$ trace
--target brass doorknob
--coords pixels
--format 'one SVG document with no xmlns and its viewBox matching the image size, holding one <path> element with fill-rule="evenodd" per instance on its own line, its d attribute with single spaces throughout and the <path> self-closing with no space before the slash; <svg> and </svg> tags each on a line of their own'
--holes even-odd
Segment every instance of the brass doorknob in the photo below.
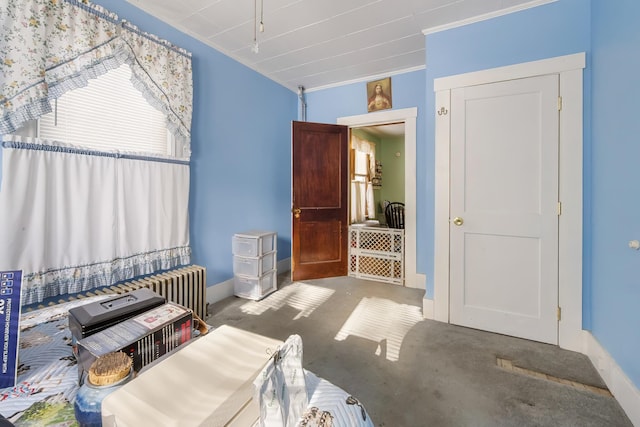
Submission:
<svg viewBox="0 0 640 427">
<path fill-rule="evenodd" d="M 462 218 L 458 217 L 456 217 L 455 219 L 454 217 L 453 223 L 457 226 L 461 226 L 464 222 Z"/>
<path fill-rule="evenodd" d="M 300 217 L 301 209 L 297 208 L 292 208 L 291 212 L 293 213 L 295 218 L 299 218 Z"/>
</svg>

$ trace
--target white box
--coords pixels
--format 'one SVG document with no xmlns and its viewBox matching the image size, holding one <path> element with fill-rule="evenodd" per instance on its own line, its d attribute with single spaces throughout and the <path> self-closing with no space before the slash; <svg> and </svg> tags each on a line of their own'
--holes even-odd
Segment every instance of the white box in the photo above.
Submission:
<svg viewBox="0 0 640 427">
<path fill-rule="evenodd" d="M 249 232 L 237 233 L 233 236 L 232 245 L 232 253 L 235 255 L 245 257 L 257 257 L 270 252 L 276 251 L 277 247 L 277 235 L 275 232 L 261 231 L 247 231 Z"/>
<path fill-rule="evenodd" d="M 282 341 L 269 338 L 228 326 L 223 325 L 184 345 L 182 349 L 155 364 L 132 380 L 106 397 L 102 403 L 102 425 L 106 427 L 177 426 L 251 426 L 259 419 L 260 409 L 253 397 L 253 381 L 269 360 L 269 356 L 282 345 Z"/>
<path fill-rule="evenodd" d="M 233 271 L 235 275 L 256 276 L 260 276 L 267 272 L 276 268 L 276 252 L 275 251 L 264 254 L 262 257 L 246 257 L 234 256 L 233 265 Z"/>
<path fill-rule="evenodd" d="M 277 289 L 277 274 L 276 270 L 272 270 L 260 276 L 252 276 L 234 275 L 234 294 L 237 296 L 250 299 L 258 300 L 269 294 Z"/>
</svg>

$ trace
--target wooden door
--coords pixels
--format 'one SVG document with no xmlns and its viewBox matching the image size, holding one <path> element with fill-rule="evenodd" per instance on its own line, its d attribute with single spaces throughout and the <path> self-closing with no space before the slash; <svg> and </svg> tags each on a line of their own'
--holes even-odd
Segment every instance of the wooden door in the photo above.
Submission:
<svg viewBox="0 0 640 427">
<path fill-rule="evenodd" d="M 347 275 L 348 205 L 348 128 L 344 126 L 293 121 L 292 131 L 292 280 L 342 276 Z"/>
<path fill-rule="evenodd" d="M 554 344 L 558 342 L 558 152 L 559 142 L 558 75 L 550 75 L 454 89 L 451 94 L 450 259 L 450 315 L 451 323 Z"/>
</svg>

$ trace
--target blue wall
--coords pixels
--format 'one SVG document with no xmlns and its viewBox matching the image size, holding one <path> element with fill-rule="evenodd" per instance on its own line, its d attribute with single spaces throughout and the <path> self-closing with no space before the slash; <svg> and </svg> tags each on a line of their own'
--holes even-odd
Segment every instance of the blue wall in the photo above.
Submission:
<svg viewBox="0 0 640 427">
<path fill-rule="evenodd" d="M 425 94 L 425 85 L 424 72 L 422 70 L 391 76 L 393 109 L 418 107 L 416 160 L 417 164 L 417 182 L 416 186 L 417 196 L 417 271 L 422 273 L 433 271 L 433 223 L 434 219 L 433 204 L 433 179 L 427 177 L 428 168 L 423 167 L 427 163 L 428 153 L 425 145 L 426 133 L 424 116 Z M 307 106 L 307 120 L 311 122 L 330 123 L 335 124 L 337 118 L 363 114 L 367 114 L 367 102 L 366 81 L 322 90 L 306 93 Z M 430 209 L 428 203 L 432 203 Z"/>
<path fill-rule="evenodd" d="M 613 1 L 593 0 L 592 59 L 593 68 L 592 105 L 592 205 L 591 252 L 592 260 L 591 281 L 592 285 L 591 316 L 593 334 L 608 351 L 636 386 L 640 386 L 640 252 L 628 248 L 629 240 L 640 239 L 640 179 L 637 174 L 640 161 L 640 30 L 640 3 L 636 0 L 619 0 Z"/>
<path fill-rule="evenodd" d="M 571 54 L 590 51 L 590 11 L 589 2 L 582 0 L 561 0 L 557 2 L 469 25 L 426 36 L 427 57 L 426 82 L 427 86 L 426 127 L 431 130 L 427 135 L 429 182 L 433 182 L 433 174 L 435 138 L 433 130 L 435 126 L 435 114 L 433 85 L 434 79 L 441 77 Z M 585 101 L 588 105 L 589 94 L 588 83 L 585 83 Z M 431 198 L 427 204 L 429 210 L 434 210 L 434 202 Z M 584 72 L 585 82 L 589 82 L 589 69 Z M 588 135 L 588 120 L 585 120 L 585 135 Z M 588 138 L 585 138 L 585 150 L 588 151 Z M 427 271 L 428 277 L 433 277 L 433 271 Z M 432 290 L 428 289 L 427 294 L 432 296 Z M 589 306 L 583 303 L 587 312 Z M 428 286 L 434 283 L 427 280 Z M 432 239 L 428 245 L 433 246 Z"/>
<path fill-rule="evenodd" d="M 433 297 L 434 147 L 434 78 L 580 52 L 587 52 L 585 78 L 584 181 L 584 327 L 592 332 L 636 386 L 640 386 L 640 340 L 637 332 L 640 328 L 640 258 L 640 252 L 628 250 L 627 241 L 640 238 L 640 194 L 637 173 L 640 156 L 640 79 L 639 32 L 640 4 L 635 0 L 561 0 L 547 5 L 427 36 L 427 70 L 392 76 L 394 109 L 418 107 L 417 151 L 418 271 L 427 275 L 427 297 Z M 194 261 L 208 267 L 210 285 L 232 276 L 230 239 L 233 233 L 250 228 L 273 229 L 279 233 L 279 260 L 290 256 L 290 121 L 297 116 L 297 95 L 268 80 L 201 43 L 152 18 L 122 0 L 98 0 L 103 5 L 146 30 L 194 52 L 194 105 L 191 204 L 191 233 Z M 366 114 L 366 83 L 357 83 L 306 93 L 308 121 L 335 123 L 338 117 Z"/>
<path fill-rule="evenodd" d="M 551 4 L 471 25 L 427 36 L 427 103 L 426 107 L 427 129 L 434 129 L 434 113 L 433 78 L 579 52 L 587 52 L 587 67 L 584 73 L 585 118 L 584 122 L 583 303 L 583 327 L 592 333 L 636 386 L 640 386 L 640 366 L 637 356 L 640 352 L 640 311 L 637 306 L 640 301 L 640 253 L 627 247 L 628 240 L 640 239 L 640 218 L 636 210 L 640 205 L 640 187 L 635 173 L 640 157 L 640 119 L 640 81 L 638 74 L 640 59 L 637 53 L 640 39 L 637 22 L 640 22 L 640 4 L 633 0 L 610 1 L 561 0 Z M 427 143 L 431 157 L 434 140 L 434 132 L 427 132 Z"/>
<path fill-rule="evenodd" d="M 122 0 L 97 0 L 101 5 L 145 31 L 152 33 L 192 52 L 194 88 L 194 112 L 192 124 L 192 145 L 190 211 L 191 246 L 193 250 L 193 262 L 207 267 L 207 279 L 209 286 L 233 277 L 232 264 L 231 240 L 234 233 L 255 229 L 269 230 L 278 232 L 278 259 L 290 258 L 290 133 L 291 121 L 297 118 L 297 94 L 264 77 L 195 39 L 154 18 Z"/>
</svg>

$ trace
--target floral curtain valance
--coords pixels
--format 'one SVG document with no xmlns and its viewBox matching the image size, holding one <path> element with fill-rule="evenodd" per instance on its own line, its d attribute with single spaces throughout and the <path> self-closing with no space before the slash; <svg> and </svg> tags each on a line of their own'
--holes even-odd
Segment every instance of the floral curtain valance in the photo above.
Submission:
<svg viewBox="0 0 640 427">
<path fill-rule="evenodd" d="M 51 111 L 51 101 L 68 91 L 86 85 L 88 80 L 126 63 L 131 67 L 133 84 L 140 90 L 148 101 L 166 115 L 168 128 L 182 145 L 184 156 L 189 155 L 193 87 L 190 53 L 152 35 L 143 32 L 97 5 L 75 0 L 12 0 L 3 4 L 0 8 L 0 134 L 12 133 L 25 123 Z"/>
</svg>

